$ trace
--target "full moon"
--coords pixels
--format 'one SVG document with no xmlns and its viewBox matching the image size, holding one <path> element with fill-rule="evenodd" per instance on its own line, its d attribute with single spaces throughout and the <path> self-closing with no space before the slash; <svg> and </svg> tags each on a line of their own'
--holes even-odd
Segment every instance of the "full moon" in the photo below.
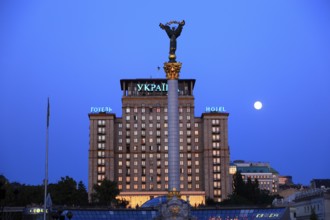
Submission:
<svg viewBox="0 0 330 220">
<path fill-rule="evenodd" d="M 260 101 L 256 101 L 254 104 L 254 108 L 257 110 L 260 110 L 262 107 L 262 103 Z"/>
</svg>

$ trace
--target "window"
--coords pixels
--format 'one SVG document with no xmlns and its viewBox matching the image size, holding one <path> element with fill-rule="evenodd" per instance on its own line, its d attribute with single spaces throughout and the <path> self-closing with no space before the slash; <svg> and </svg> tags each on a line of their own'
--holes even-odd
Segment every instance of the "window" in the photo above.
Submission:
<svg viewBox="0 0 330 220">
<path fill-rule="evenodd" d="M 131 120 L 130 119 L 130 115 L 127 115 L 126 118 L 127 121 Z"/>
<path fill-rule="evenodd" d="M 130 112 L 130 108 L 128 106 L 126 109 L 126 113 L 129 113 Z"/>
<path fill-rule="evenodd" d="M 105 135 L 98 135 L 98 141 L 105 141 Z"/>
<path fill-rule="evenodd" d="M 167 108 L 164 108 L 164 112 L 167 112 Z"/>
<path fill-rule="evenodd" d="M 105 144 L 103 143 L 98 143 L 98 149 L 105 149 Z"/>
<path fill-rule="evenodd" d="M 98 169 L 98 173 L 105 173 L 105 167 L 104 166 L 96 168 Z"/>
<path fill-rule="evenodd" d="M 98 152 L 98 157 L 105 157 L 105 151 L 98 151 L 97 154 Z"/>
<path fill-rule="evenodd" d="M 105 165 L 105 159 L 98 159 L 98 165 Z"/>
<path fill-rule="evenodd" d="M 195 127 L 197 128 L 198 127 L 198 123 L 195 123 Z"/>
<path fill-rule="evenodd" d="M 98 181 L 102 181 L 105 177 L 104 175 L 98 175 Z"/>
<path fill-rule="evenodd" d="M 105 120 L 98 120 L 98 125 L 100 126 L 104 126 L 105 124 Z"/>
<path fill-rule="evenodd" d="M 103 127 L 98 127 L 98 134 L 105 134 L 105 128 Z"/>
<path fill-rule="evenodd" d="M 151 121 L 153 120 L 153 116 L 151 114 L 149 117 L 150 122 Z"/>
</svg>

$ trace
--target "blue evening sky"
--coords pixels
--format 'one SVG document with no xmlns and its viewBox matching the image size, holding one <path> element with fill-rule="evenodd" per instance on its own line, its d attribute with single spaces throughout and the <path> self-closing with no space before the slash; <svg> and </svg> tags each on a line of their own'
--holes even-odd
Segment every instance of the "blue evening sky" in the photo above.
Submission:
<svg viewBox="0 0 330 220">
<path fill-rule="evenodd" d="M 2 117 L 0 135 L 0 172 L 10 180 L 28 184 L 41 184 L 44 177 L 47 97 L 50 97 L 51 111 L 49 138 L 49 182 L 56 182 L 63 176 L 70 176 L 87 184 L 88 172 L 89 125 L 88 114 L 92 106 L 111 106 L 116 116 L 121 117 L 121 102 L 120 79 L 139 78 L 165 78 L 164 72 L 156 67 L 162 67 L 168 56 L 169 40 L 166 34 L 158 25 L 173 20 L 185 20 L 186 24 L 178 40 L 177 60 L 183 63 L 180 78 L 196 78 L 195 95 L 195 116 L 201 116 L 207 106 L 224 106 L 229 113 L 229 139 L 231 160 L 242 160 L 268 162 L 282 175 L 292 175 L 295 183 L 309 184 L 312 178 L 330 178 L 330 16 L 330 2 L 326 0 L 245 0 L 179 1 L 126 0 L 120 1 L 100 0 L 94 1 L 72 0 L 0 0 L 0 90 L 1 94 L 0 113 Z M 264 107 L 258 111 L 253 108 L 255 100 L 262 100 Z"/>
</svg>

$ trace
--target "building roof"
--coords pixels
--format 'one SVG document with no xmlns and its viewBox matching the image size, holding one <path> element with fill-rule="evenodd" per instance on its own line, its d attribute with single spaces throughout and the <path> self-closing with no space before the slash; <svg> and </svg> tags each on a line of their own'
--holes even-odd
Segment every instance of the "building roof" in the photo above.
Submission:
<svg viewBox="0 0 330 220">
<path fill-rule="evenodd" d="M 238 165 L 237 170 L 238 171 L 242 173 L 272 173 L 270 168 L 269 167 L 261 166 L 257 166 L 243 167 L 239 167 Z"/>
</svg>

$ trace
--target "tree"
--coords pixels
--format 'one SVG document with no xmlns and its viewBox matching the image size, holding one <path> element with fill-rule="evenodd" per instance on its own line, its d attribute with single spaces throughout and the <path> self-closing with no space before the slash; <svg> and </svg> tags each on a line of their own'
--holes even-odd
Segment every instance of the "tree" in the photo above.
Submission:
<svg viewBox="0 0 330 220">
<path fill-rule="evenodd" d="M 80 181 L 77 185 L 77 182 L 72 178 L 68 176 L 64 177 L 61 177 L 61 180 L 56 184 L 50 184 L 49 187 L 49 192 L 51 193 L 52 199 L 54 204 L 63 205 L 75 206 L 86 205 L 88 204 L 88 196 L 86 188 L 82 181 Z"/>
<path fill-rule="evenodd" d="M 118 196 L 120 191 L 119 191 L 117 183 L 113 181 L 107 180 L 109 179 L 104 179 L 101 183 L 100 185 L 96 184 L 93 187 L 94 192 L 92 194 L 92 202 L 95 204 L 107 206 L 111 206 L 117 203 L 116 197 Z"/>
<path fill-rule="evenodd" d="M 310 216 L 310 220 L 318 220 L 318 218 L 314 208 L 312 208 L 311 215 Z"/>
<path fill-rule="evenodd" d="M 85 186 L 81 180 L 78 184 L 78 185 L 76 193 L 76 204 L 79 205 L 84 205 L 82 206 L 88 205 L 88 194 Z"/>
<path fill-rule="evenodd" d="M 259 189 L 259 184 L 258 180 L 253 181 L 249 177 L 245 183 L 240 172 L 236 172 L 236 173 L 233 177 L 233 193 L 229 196 L 230 197 L 222 202 L 221 201 L 221 205 L 270 205 L 276 196 L 270 195 L 269 196 L 269 191 Z"/>
</svg>

